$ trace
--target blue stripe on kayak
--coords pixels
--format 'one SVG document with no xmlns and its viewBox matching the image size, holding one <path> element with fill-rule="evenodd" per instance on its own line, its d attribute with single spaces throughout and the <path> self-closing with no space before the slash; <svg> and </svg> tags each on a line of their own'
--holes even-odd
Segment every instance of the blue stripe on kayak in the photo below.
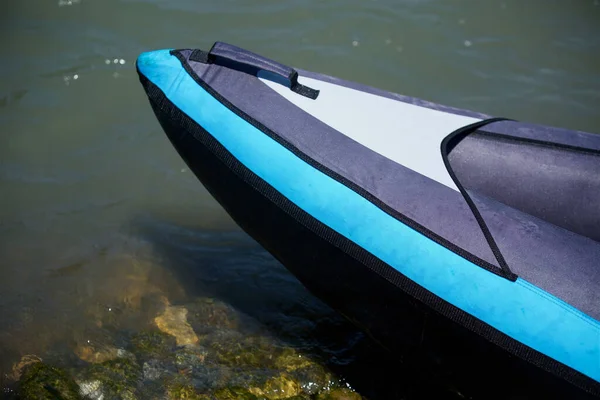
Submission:
<svg viewBox="0 0 600 400">
<path fill-rule="evenodd" d="M 168 49 L 139 55 L 138 64 L 139 71 L 165 93 L 169 100 L 204 128 L 244 165 L 309 214 L 379 258 L 424 288 L 520 342 L 600 382 L 600 323 L 552 295 L 520 278 L 512 282 L 493 274 L 470 262 L 395 219 L 355 192 L 311 166 L 227 108 L 202 88 L 188 75 L 177 58 L 170 55 Z"/>
</svg>

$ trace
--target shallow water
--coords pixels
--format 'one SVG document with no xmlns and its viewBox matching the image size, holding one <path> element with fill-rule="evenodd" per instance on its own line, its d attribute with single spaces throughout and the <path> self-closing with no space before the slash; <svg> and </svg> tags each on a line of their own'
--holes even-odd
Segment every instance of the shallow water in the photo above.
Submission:
<svg viewBox="0 0 600 400">
<path fill-rule="evenodd" d="M 14 363 L 29 353 L 73 369 L 81 364 L 75 350 L 88 341 L 124 342 L 130 333 L 151 326 L 162 297 L 174 304 L 187 304 L 199 297 L 215 297 L 248 315 L 272 335 L 331 361 L 360 393 L 375 398 L 382 393 L 421 393 L 423 383 L 386 382 L 383 370 L 372 373 L 374 360 L 362 335 L 307 293 L 293 277 L 238 228 L 191 174 L 166 139 L 152 113 L 137 78 L 133 62 L 140 52 L 156 48 L 187 47 L 209 48 L 215 40 L 233 43 L 295 66 L 442 103 L 495 115 L 600 133 L 600 4 L 598 0 L 491 1 L 401 0 L 261 1 L 135 0 L 31 0 L 26 2 L 6 1 L 0 5 L 0 77 L 0 371 L 5 385 Z"/>
</svg>

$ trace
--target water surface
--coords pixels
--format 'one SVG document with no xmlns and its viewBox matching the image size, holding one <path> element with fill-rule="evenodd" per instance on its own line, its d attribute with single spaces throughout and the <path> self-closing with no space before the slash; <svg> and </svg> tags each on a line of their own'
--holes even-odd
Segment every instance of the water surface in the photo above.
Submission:
<svg viewBox="0 0 600 400">
<path fill-rule="evenodd" d="M 298 346 L 363 372 L 373 368 L 358 348 L 366 345 L 361 335 L 313 297 L 234 223 L 190 173 L 159 128 L 137 79 L 134 63 L 138 53 L 152 49 L 191 47 L 208 49 L 214 41 L 226 41 L 298 67 L 445 104 L 516 119 L 600 133 L 600 5 L 598 0 L 531 0 L 449 1 L 443 0 L 303 1 L 245 0 L 209 1 L 187 0 L 31 0 L 26 2 L 6 1 L 0 6 L 0 127 L 0 371 L 4 377 L 23 355 L 32 354 L 75 369 L 80 361 L 76 349 L 89 340 L 118 342 L 153 322 L 156 298 L 166 298 L 173 304 L 184 304 L 200 297 L 215 297 L 252 316 L 265 330 Z M 351 381 L 366 396 L 386 392 L 385 379 L 370 378 Z M 402 388 L 403 393 L 422 393 L 421 384 L 394 381 L 388 385 Z"/>
</svg>

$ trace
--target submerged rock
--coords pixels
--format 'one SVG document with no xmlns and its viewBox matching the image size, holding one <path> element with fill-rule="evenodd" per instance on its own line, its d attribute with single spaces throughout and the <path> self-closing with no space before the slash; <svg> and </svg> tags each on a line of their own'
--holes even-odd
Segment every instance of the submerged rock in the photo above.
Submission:
<svg viewBox="0 0 600 400">
<path fill-rule="evenodd" d="M 288 371 L 293 371 L 304 368 L 314 365 L 314 362 L 309 358 L 299 353 L 293 348 L 283 348 L 277 352 L 274 362 L 276 368 Z"/>
<path fill-rule="evenodd" d="M 78 400 L 82 398 L 79 392 L 79 388 L 73 379 L 63 370 L 46 364 L 42 362 L 35 362 L 23 369 L 21 377 L 18 387 L 19 398 L 26 400 L 43 400 L 47 399 Z"/>
<path fill-rule="evenodd" d="M 188 322 L 187 319 L 188 310 L 182 306 L 173 306 L 167 305 L 163 313 L 154 319 L 155 323 L 160 330 L 175 337 L 178 346 L 185 345 L 196 344 L 199 340 L 191 326 Z"/>
<path fill-rule="evenodd" d="M 144 380 L 156 380 L 162 376 L 166 371 L 165 365 L 157 360 L 151 360 L 147 362 L 144 362 L 142 367 L 143 375 Z"/>
<path fill-rule="evenodd" d="M 211 350 L 213 351 L 213 355 L 220 364 L 230 366 L 252 368 L 276 368 L 275 364 L 276 356 L 278 350 L 268 338 L 257 336 L 250 336 L 245 338 L 231 337 L 216 341 L 211 341 L 209 345 Z"/>
<path fill-rule="evenodd" d="M 8 380 L 17 381 L 20 379 L 23 372 L 28 366 L 35 363 L 42 362 L 42 359 L 35 355 L 24 355 L 19 362 L 13 364 L 11 373 L 7 375 Z"/>
<path fill-rule="evenodd" d="M 316 396 L 316 400 L 362 400 L 362 397 L 357 393 L 349 389 L 345 388 L 336 388 L 328 391 L 323 392 Z"/>
<path fill-rule="evenodd" d="M 209 396 L 197 393 L 193 386 L 189 385 L 184 385 L 186 386 L 181 386 L 169 389 L 167 392 L 167 398 L 170 400 L 181 400 L 185 399 L 186 400 L 210 400 Z"/>
<path fill-rule="evenodd" d="M 169 334 L 161 331 L 143 331 L 134 335 L 131 339 L 131 351 L 143 359 L 164 359 L 172 356 L 176 343 L 175 338 Z"/>
<path fill-rule="evenodd" d="M 88 341 L 88 343 L 79 345 L 73 351 L 78 358 L 91 364 L 99 364 L 119 358 L 128 358 L 135 361 L 135 355 L 124 349 L 120 349 L 113 346 L 102 344 L 96 344 L 93 342 Z"/>
<path fill-rule="evenodd" d="M 175 353 L 174 358 L 175 364 L 180 372 L 196 368 L 203 364 L 207 355 L 207 350 L 200 346 L 196 345 L 189 345 L 179 348 Z"/>
<path fill-rule="evenodd" d="M 157 259 L 150 254 L 144 255 L 139 253 L 134 255 L 130 254 L 123 254 L 113 258 L 110 262 L 110 270 L 112 273 L 110 279 L 112 299 L 105 299 L 127 310 L 141 310 L 145 298 L 162 296 L 168 292 L 173 294 L 178 293 L 182 293 L 181 285 L 169 274 L 165 273 Z"/>
<path fill-rule="evenodd" d="M 190 371 L 189 377 L 193 385 L 199 390 L 204 393 L 228 386 L 238 386 L 233 383 L 234 377 L 241 375 L 239 371 L 233 371 L 229 368 L 218 365 L 202 365 Z"/>
<path fill-rule="evenodd" d="M 263 400 L 246 389 L 237 387 L 228 387 L 224 388 L 215 391 L 214 396 L 216 400 Z"/>
<path fill-rule="evenodd" d="M 86 390 L 94 392 L 97 399 L 115 399 L 132 400 L 137 398 L 136 395 L 137 387 L 142 378 L 142 369 L 131 357 L 120 357 L 115 359 L 92 365 L 81 373 L 78 382 L 82 391 Z"/>
<path fill-rule="evenodd" d="M 188 319 L 190 323 L 197 332 L 204 333 L 216 329 L 237 329 L 240 327 L 241 317 L 240 313 L 235 310 L 232 306 L 218 300 L 211 298 L 200 298 L 186 306 L 191 311 L 188 315 Z"/>
<path fill-rule="evenodd" d="M 250 388 L 249 391 L 253 394 L 260 397 L 265 397 L 270 400 L 275 400 L 284 399 L 301 394 L 302 390 L 300 383 L 284 373 L 276 377 L 267 380 L 263 386 Z"/>
<path fill-rule="evenodd" d="M 170 400 L 212 400 L 209 396 L 205 394 L 199 393 L 195 387 L 191 384 L 187 378 L 181 376 L 177 376 L 169 380 L 165 380 L 166 398 Z"/>
<path fill-rule="evenodd" d="M 236 372 L 228 381 L 227 386 L 251 388 L 250 392 L 256 396 L 269 399 L 280 399 L 300 395 L 314 395 L 320 392 L 339 386 L 340 382 L 327 368 L 319 364 L 308 356 L 297 351 L 293 348 L 283 346 L 275 339 L 263 336 L 210 335 L 205 342 L 209 351 L 207 358 L 208 364 L 217 364 L 225 366 Z"/>
<path fill-rule="evenodd" d="M 119 356 L 119 351 L 116 347 L 112 347 L 108 346 L 103 348 L 97 349 L 93 346 L 86 345 L 88 346 L 80 346 L 76 347 L 74 351 L 77 356 L 82 360 L 93 364 L 97 364 L 102 363 L 106 361 L 113 360 Z"/>
<path fill-rule="evenodd" d="M 293 377 L 299 382 L 304 393 L 311 395 L 313 395 L 321 391 L 328 390 L 339 385 L 339 380 L 334 377 L 324 366 L 314 363 L 295 370 L 288 374 Z"/>
<path fill-rule="evenodd" d="M 299 382 L 304 392 L 311 395 L 315 394 L 319 391 L 327 390 L 339 384 L 339 382 L 327 368 L 317 363 L 308 356 L 298 352 L 292 348 L 283 348 L 277 355 L 274 363 L 277 369 L 287 371 L 290 376 Z"/>
<path fill-rule="evenodd" d="M 104 394 L 102 391 L 102 382 L 98 380 L 94 380 L 92 381 L 85 381 L 79 382 L 80 393 L 87 398 L 94 400 L 104 400 Z"/>
</svg>

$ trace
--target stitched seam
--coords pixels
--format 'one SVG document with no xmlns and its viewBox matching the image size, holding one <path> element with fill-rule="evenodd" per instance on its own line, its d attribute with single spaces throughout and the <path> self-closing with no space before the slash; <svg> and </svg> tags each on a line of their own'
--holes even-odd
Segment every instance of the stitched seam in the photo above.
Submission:
<svg viewBox="0 0 600 400">
<path fill-rule="evenodd" d="M 518 283 L 523 287 L 529 290 L 537 295 L 546 299 L 552 302 L 562 308 L 566 311 L 579 318 L 587 323 L 600 333 L 600 324 L 594 320 L 590 317 L 575 309 L 571 306 L 565 303 L 561 300 L 542 290 L 536 287 L 528 282 L 524 280 L 519 278 Z"/>
</svg>

